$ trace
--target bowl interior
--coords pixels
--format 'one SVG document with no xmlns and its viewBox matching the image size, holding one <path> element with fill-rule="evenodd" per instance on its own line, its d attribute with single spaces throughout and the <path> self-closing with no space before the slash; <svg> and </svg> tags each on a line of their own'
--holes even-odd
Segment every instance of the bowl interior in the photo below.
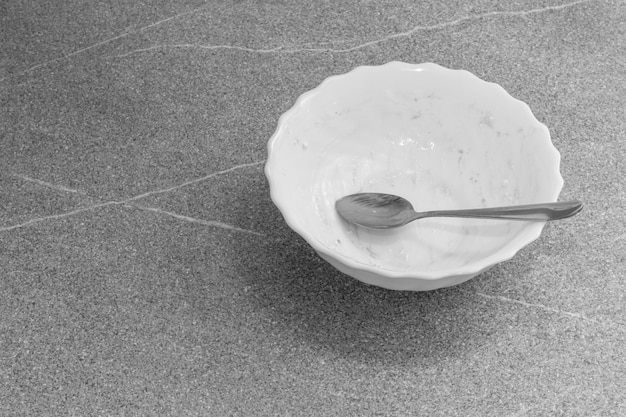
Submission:
<svg viewBox="0 0 626 417">
<path fill-rule="evenodd" d="M 521 247 L 539 236 L 543 223 L 442 218 L 419 220 L 399 229 L 375 231 L 350 226 L 340 219 L 334 208 L 335 201 L 347 194 L 370 191 L 398 194 L 411 201 L 416 210 L 468 208 L 555 201 L 563 183 L 558 171 L 559 155 L 552 145 L 547 128 L 535 119 L 527 105 L 511 97 L 498 85 L 482 81 L 467 71 L 451 70 L 432 64 L 417 65 L 392 63 L 377 67 L 360 67 L 350 73 L 329 78 L 316 89 L 302 95 L 294 107 L 282 117 L 276 132 L 270 141 L 270 155 L 266 166 L 273 198 L 289 224 L 317 249 L 351 265 L 394 274 L 417 273 L 434 278 L 455 272 L 461 267 L 483 269 L 487 263 L 509 258 Z"/>
</svg>

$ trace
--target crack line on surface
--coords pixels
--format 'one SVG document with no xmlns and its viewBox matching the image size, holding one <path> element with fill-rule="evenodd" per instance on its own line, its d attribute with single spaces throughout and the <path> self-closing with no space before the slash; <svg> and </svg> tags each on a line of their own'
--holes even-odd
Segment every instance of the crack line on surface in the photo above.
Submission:
<svg viewBox="0 0 626 417">
<path fill-rule="evenodd" d="M 83 48 L 74 51 L 70 53 L 63 53 L 62 56 L 37 64 L 19 72 L 0 78 L 0 82 L 10 78 L 31 72 L 37 69 L 60 61 L 65 60 L 82 53 L 110 43 L 134 34 L 140 33 L 148 29 L 178 18 L 199 12 L 211 6 L 211 4 L 205 4 L 204 6 L 174 15 L 142 27 L 118 35 L 104 40 Z"/>
<path fill-rule="evenodd" d="M 203 177 L 202 177 L 187 181 L 177 185 L 163 189 L 154 190 L 146 192 L 136 196 L 129 198 L 120 203 L 125 203 L 129 202 L 154 195 L 159 194 L 170 192 L 191 185 L 205 181 L 216 176 L 222 175 L 237 170 L 244 168 L 253 167 L 260 165 L 265 163 L 265 160 L 257 161 L 256 162 L 240 164 L 220 171 L 214 172 Z"/>
<path fill-rule="evenodd" d="M 258 53 L 289 53 L 312 52 L 347 53 L 394 39 L 408 37 L 419 31 L 435 30 L 457 25 L 463 22 L 498 16 L 524 16 L 551 11 L 561 10 L 597 0 L 578 0 L 573 2 L 527 10 L 509 11 L 495 11 L 474 15 L 464 16 L 451 21 L 423 26 L 416 26 L 408 31 L 390 34 L 382 38 L 362 43 L 352 47 L 340 49 L 328 48 L 318 48 L 278 46 L 273 48 L 256 49 L 248 47 L 232 45 L 171 44 L 156 45 L 147 48 L 137 49 L 123 54 L 110 56 L 106 58 L 123 58 L 137 53 L 146 52 L 167 47 L 176 48 L 195 48 L 211 50 L 227 49 Z M 27 73 L 36 69 L 77 55 L 95 48 L 146 30 L 183 16 L 189 15 L 207 8 L 211 5 L 204 6 L 187 12 L 181 13 L 129 32 L 124 33 L 89 46 L 33 66 L 29 68 L 0 79 L 1 82 L 11 77 Z M 325 43 L 344 43 L 350 41 L 339 40 Z M 310 42 L 304 45 L 311 45 Z"/>
<path fill-rule="evenodd" d="M 541 304 L 531 303 L 502 296 L 496 295 L 490 295 L 478 292 L 475 292 L 476 295 L 487 299 L 496 300 L 519 305 L 530 308 L 540 309 L 546 311 L 563 315 L 569 317 L 580 319 L 587 322 L 597 324 L 609 324 L 619 328 L 621 328 L 623 324 L 606 319 L 600 320 L 588 317 L 581 313 L 570 312 L 547 306 Z"/>
<path fill-rule="evenodd" d="M 307 47 L 303 46 L 291 48 L 287 46 L 279 46 L 272 48 L 262 48 L 258 49 L 254 48 L 234 45 L 204 45 L 195 43 L 177 44 L 163 44 L 135 50 L 119 55 L 112 56 L 109 58 L 123 58 L 134 54 L 167 48 L 193 48 L 209 50 L 229 49 L 255 53 L 299 53 L 303 52 L 328 53 L 344 53 L 351 52 L 381 43 L 398 38 L 404 38 L 412 36 L 415 32 L 424 31 L 435 30 L 457 25 L 467 21 L 476 20 L 497 16 L 524 16 L 569 8 L 581 4 L 598 0 L 578 0 L 573 2 L 557 5 L 527 10 L 511 11 L 494 11 L 481 14 L 464 16 L 455 20 L 424 26 L 416 26 L 409 30 L 404 32 L 394 33 L 378 39 L 359 44 L 355 46 L 341 49 L 331 48 Z M 336 41 L 324 42 L 333 44 L 351 42 L 347 40 L 338 40 Z M 310 42 L 304 45 L 311 45 Z"/>
<path fill-rule="evenodd" d="M 527 307 L 534 308 L 538 308 L 543 310 L 561 314 L 571 317 L 573 317 L 589 321 L 594 321 L 583 314 L 570 312 L 565 311 L 543 305 L 542 304 L 528 303 L 524 301 L 513 299 L 507 297 L 495 295 L 488 295 L 480 292 L 476 292 L 476 294 L 484 298 L 490 299 L 494 299 L 510 303 L 518 304 Z"/>
<path fill-rule="evenodd" d="M 551 11 L 566 9 L 584 3 L 586 3 L 597 0 L 578 0 L 576 1 L 554 6 L 548 6 L 529 10 L 511 11 L 495 11 L 474 15 L 469 15 L 450 21 L 424 26 L 416 26 L 407 31 L 392 34 L 385 37 L 360 44 L 353 47 L 342 49 L 303 49 L 303 51 L 336 52 L 350 52 L 390 40 L 397 38 L 408 37 L 419 31 L 424 31 L 435 30 L 457 25 L 466 21 L 478 20 L 495 16 L 524 16 Z"/>
<path fill-rule="evenodd" d="M 537 408 L 537 406 L 528 406 L 524 404 L 522 404 L 520 409 L 512 415 L 510 416 L 513 417 L 521 417 L 525 416 L 528 412 L 533 410 Z"/>
<path fill-rule="evenodd" d="M 87 194 L 81 191 L 60 185 L 56 185 L 45 181 L 29 177 L 25 175 L 21 174 L 13 174 L 17 177 L 26 181 L 35 183 L 39 185 L 59 191 L 73 193 L 86 195 Z"/>
<path fill-rule="evenodd" d="M 101 203 L 84 207 L 71 211 L 64 213 L 52 215 L 45 216 L 32 219 L 22 223 L 4 227 L 0 227 L 0 232 L 8 231 L 29 226 L 36 223 L 41 222 L 48 220 L 52 220 L 67 217 L 84 212 L 91 211 L 99 208 L 108 206 L 113 205 L 121 204 L 121 202 L 113 201 L 109 201 L 107 202 Z"/>
<path fill-rule="evenodd" d="M 259 232 L 252 230 L 240 228 L 220 221 L 208 220 L 200 219 L 160 209 L 161 208 L 150 207 L 134 204 L 125 204 L 130 207 L 165 215 L 181 220 L 192 223 L 195 223 L 211 227 L 215 227 L 228 230 L 250 234 L 257 236 L 265 237 L 265 235 Z"/>
<path fill-rule="evenodd" d="M 186 49 L 199 49 L 210 50 L 229 49 L 255 53 L 274 53 L 278 52 L 295 53 L 303 51 L 307 51 L 307 49 L 298 49 L 290 50 L 283 46 L 279 46 L 274 48 L 264 49 L 257 49 L 233 45 L 209 45 L 195 44 L 167 44 L 155 45 L 147 48 L 137 49 L 123 54 L 111 56 L 105 58 L 123 58 L 134 54 L 167 48 Z M 310 51 L 317 51 L 314 49 L 310 49 Z"/>
<path fill-rule="evenodd" d="M 150 191 L 122 200 L 116 200 L 108 201 L 84 207 L 64 213 L 45 216 L 32 219 L 22 223 L 4 227 L 0 227 L 0 232 L 8 231 L 29 226 L 36 223 L 51 220 L 58 219 L 108 206 L 117 205 L 124 205 L 149 196 L 170 192 L 192 184 L 198 183 L 220 175 L 232 172 L 236 170 L 260 165 L 266 162 L 262 160 L 256 162 L 240 164 L 223 170 L 214 172 L 203 177 L 187 181 L 172 187 Z M 51 186 L 52 188 L 61 189 L 57 186 L 39 180 L 31 179 L 35 182 L 41 181 L 42 185 Z M 215 222 L 215 226 L 221 222 Z M 227 224 L 222 225 L 229 226 Z"/>
<path fill-rule="evenodd" d="M 165 18 L 161 20 L 140 28 L 131 33 L 141 32 L 145 30 L 162 24 L 167 22 L 178 18 L 196 13 L 206 9 L 213 5 L 209 3 L 195 9 L 189 10 L 190 11 L 180 13 L 176 15 Z"/>
</svg>

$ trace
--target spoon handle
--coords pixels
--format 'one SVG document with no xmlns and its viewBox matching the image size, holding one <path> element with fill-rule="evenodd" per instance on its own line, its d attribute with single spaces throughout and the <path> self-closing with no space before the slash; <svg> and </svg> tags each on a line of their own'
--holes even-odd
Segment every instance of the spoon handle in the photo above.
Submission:
<svg viewBox="0 0 626 417">
<path fill-rule="evenodd" d="M 581 201 L 569 201 L 565 202 L 546 203 L 525 205 L 459 210 L 450 210 L 432 211 L 416 213 L 416 218 L 431 217 L 454 217 L 485 218 L 532 221 L 546 221 L 562 219 L 573 216 L 581 210 L 583 205 Z"/>
</svg>

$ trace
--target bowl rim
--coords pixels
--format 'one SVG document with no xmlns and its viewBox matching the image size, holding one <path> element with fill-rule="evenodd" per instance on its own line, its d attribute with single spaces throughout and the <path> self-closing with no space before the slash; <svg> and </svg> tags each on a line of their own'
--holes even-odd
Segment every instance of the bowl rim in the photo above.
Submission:
<svg viewBox="0 0 626 417">
<path fill-rule="evenodd" d="M 502 248 L 488 256 L 465 265 L 435 270 L 400 270 L 386 269 L 349 258 L 333 250 L 311 235 L 296 218 L 294 213 L 287 211 L 282 204 L 283 196 L 279 195 L 273 173 L 276 167 L 273 150 L 287 121 L 303 104 L 308 98 L 316 94 L 332 81 L 364 71 L 381 70 L 424 71 L 453 72 L 474 82 L 484 83 L 491 86 L 508 99 L 517 102 L 531 120 L 542 130 L 549 145 L 546 150 L 553 161 L 550 177 L 555 186 L 552 199 L 556 202 L 564 184 L 560 171 L 561 153 L 554 147 L 548 127 L 536 118 L 528 104 L 512 96 L 499 84 L 484 80 L 467 70 L 449 68 L 430 62 L 415 64 L 399 61 L 393 61 L 380 65 L 364 65 L 358 66 L 347 72 L 328 76 L 318 86 L 299 95 L 294 104 L 280 116 L 275 130 L 267 144 L 268 156 L 263 170 L 269 185 L 271 199 L 278 209 L 289 227 L 304 239 L 313 249 L 337 260 L 352 269 L 363 270 L 392 279 L 412 279 L 435 280 L 456 275 L 465 275 L 478 274 L 496 264 L 510 260 L 522 249 L 539 238 L 546 222 L 530 222 Z"/>
</svg>

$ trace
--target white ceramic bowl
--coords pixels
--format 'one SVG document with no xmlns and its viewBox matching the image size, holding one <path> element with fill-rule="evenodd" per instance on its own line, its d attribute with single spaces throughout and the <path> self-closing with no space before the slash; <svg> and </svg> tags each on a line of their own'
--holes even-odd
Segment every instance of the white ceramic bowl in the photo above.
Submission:
<svg viewBox="0 0 626 417">
<path fill-rule="evenodd" d="M 301 235 L 323 258 L 341 271 L 366 283 L 390 289 L 424 291 L 458 284 L 513 256 L 522 248 L 540 236 L 544 223 L 515 221 L 439 218 L 418 220 L 402 228 L 384 231 L 373 231 L 350 226 L 340 219 L 334 208 L 335 201 L 346 194 L 371 191 L 397 194 L 409 199 L 417 210 L 456 209 L 556 201 L 563 184 L 559 169 L 560 154 L 552 145 L 548 129 L 536 119 L 526 104 L 512 97 L 499 85 L 483 81 L 467 71 L 447 69 L 432 63 L 418 64 L 392 62 L 381 66 L 364 66 L 342 75 L 329 77 L 316 88 L 301 95 L 293 107 L 282 116 L 268 146 L 268 158 L 265 169 L 273 200 L 291 228 Z"/>
</svg>

